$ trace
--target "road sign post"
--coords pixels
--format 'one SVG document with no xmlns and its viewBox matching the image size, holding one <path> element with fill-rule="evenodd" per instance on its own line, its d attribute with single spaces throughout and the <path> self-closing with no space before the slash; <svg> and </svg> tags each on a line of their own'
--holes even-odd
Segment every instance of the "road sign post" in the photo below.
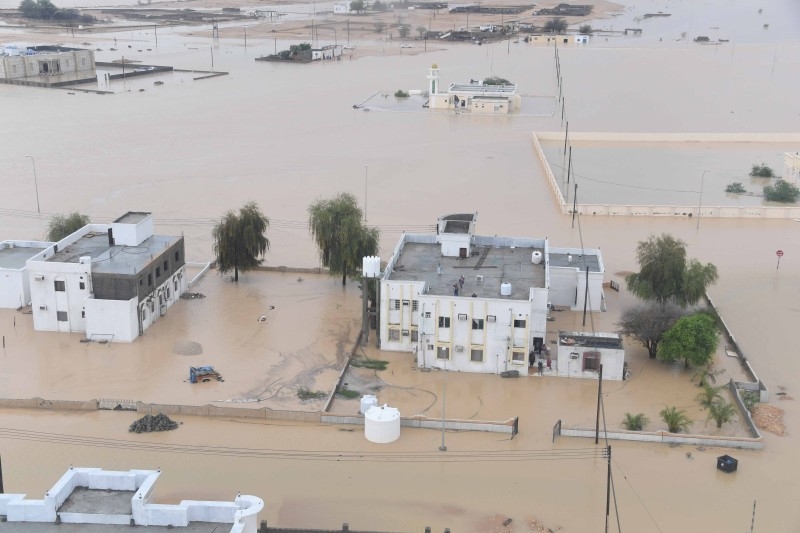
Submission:
<svg viewBox="0 0 800 533">
<path fill-rule="evenodd" d="M 777 262 L 776 271 L 779 267 L 781 258 L 784 254 L 783 250 L 777 250 L 776 253 L 777 258 Z"/>
</svg>

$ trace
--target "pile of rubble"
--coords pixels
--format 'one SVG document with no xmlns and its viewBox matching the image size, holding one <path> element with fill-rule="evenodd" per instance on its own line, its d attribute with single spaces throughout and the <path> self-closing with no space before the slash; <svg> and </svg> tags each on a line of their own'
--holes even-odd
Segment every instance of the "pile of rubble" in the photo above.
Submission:
<svg viewBox="0 0 800 533">
<path fill-rule="evenodd" d="M 758 403 L 753 406 L 752 413 L 752 418 L 756 426 L 760 429 L 768 431 L 780 436 L 785 435 L 785 427 L 783 421 L 784 410 L 770 404 L 762 403 Z"/>
<path fill-rule="evenodd" d="M 129 428 L 129 432 L 141 433 L 146 432 L 166 431 L 176 429 L 179 424 L 170 419 L 168 416 L 159 413 L 158 415 L 147 415 L 131 424 Z"/>
</svg>

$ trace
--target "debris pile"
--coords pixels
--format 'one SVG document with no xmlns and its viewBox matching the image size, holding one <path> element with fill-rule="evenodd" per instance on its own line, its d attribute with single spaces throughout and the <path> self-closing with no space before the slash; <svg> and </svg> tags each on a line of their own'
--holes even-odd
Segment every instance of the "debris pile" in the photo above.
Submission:
<svg viewBox="0 0 800 533">
<path fill-rule="evenodd" d="M 757 403 L 752 410 L 752 418 L 756 426 L 760 429 L 769 431 L 779 436 L 785 436 L 785 427 L 783 421 L 784 410 L 770 404 L 762 403 Z"/>
<path fill-rule="evenodd" d="M 129 428 L 129 432 L 141 433 L 146 432 L 166 431 L 176 429 L 179 424 L 170 419 L 168 416 L 159 413 L 158 415 L 147 415 L 131 424 Z"/>
</svg>

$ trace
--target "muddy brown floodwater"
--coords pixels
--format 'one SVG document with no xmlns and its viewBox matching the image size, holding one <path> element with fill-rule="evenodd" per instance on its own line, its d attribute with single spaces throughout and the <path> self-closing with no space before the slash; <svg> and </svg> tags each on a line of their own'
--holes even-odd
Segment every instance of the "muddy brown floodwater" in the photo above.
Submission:
<svg viewBox="0 0 800 533">
<path fill-rule="evenodd" d="M 318 266 L 316 252 L 304 224 L 310 201 L 347 190 L 364 200 L 369 224 L 382 228 L 382 256 L 387 259 L 402 230 L 417 231 L 449 212 L 478 211 L 478 233 L 549 238 L 555 246 L 601 246 L 609 278 L 622 282 L 619 272 L 635 270 L 635 242 L 667 231 L 687 242 L 690 256 L 717 264 L 721 280 L 709 292 L 767 387 L 797 396 L 800 367 L 792 334 L 800 313 L 800 223 L 790 220 L 702 219 L 644 219 L 583 217 L 575 228 L 557 212 L 531 145 L 530 131 L 559 131 L 561 117 L 498 117 L 356 110 L 351 107 L 380 91 L 425 87 L 428 66 L 436 61 L 444 84 L 499 74 L 517 83 L 524 95 L 557 97 L 553 49 L 518 43 L 440 46 L 433 52 L 380 54 L 385 43 L 372 43 L 374 55 L 325 64 L 279 65 L 252 61 L 276 46 L 272 39 L 228 39 L 213 48 L 214 69 L 231 72 L 227 77 L 153 85 L 141 80 L 106 96 L 0 85 L 0 239 L 42 237 L 49 214 L 79 210 L 102 222 L 132 209 L 153 211 L 157 232 L 185 235 L 188 260 L 210 259 L 212 225 L 226 211 L 254 199 L 271 218 L 269 265 Z M 131 436 L 126 432 L 136 413 L 66 413 L 10 411 L 0 412 L 0 439 L 6 491 L 41 495 L 70 464 L 118 469 L 162 467 L 156 499 L 230 498 L 237 490 L 265 498 L 264 520 L 284 526 L 331 528 L 348 521 L 353 529 L 490 531 L 495 515 L 513 517 L 513 531 L 528 531 L 528 518 L 565 531 L 599 530 L 604 520 L 606 463 L 600 458 L 565 459 L 566 449 L 595 449 L 593 441 L 563 438 L 551 444 L 551 428 L 558 418 L 581 425 L 593 421 L 595 389 L 592 382 L 543 379 L 500 381 L 496 376 L 447 375 L 447 411 L 455 416 L 495 419 L 520 416 L 521 432 L 515 439 L 488 433 L 446 433 L 448 453 L 439 452 L 440 432 L 405 428 L 399 441 L 385 447 L 368 443 L 360 432 L 334 426 L 179 418 L 183 426 L 168 434 Z M 674 11 L 675 20 L 641 19 L 642 39 L 600 37 L 587 47 L 560 49 L 566 113 L 573 131 L 798 133 L 798 42 L 788 21 L 798 19 L 798 4 L 789 0 L 739 2 L 729 12 L 720 1 L 655 3 L 627 1 L 624 15 L 596 23 L 618 27 L 649 11 Z M 715 458 L 726 450 L 613 442 L 614 484 L 622 526 L 637 531 L 746 531 L 757 499 L 756 531 L 791 532 L 800 530 L 797 428 L 800 414 L 796 401 L 778 401 L 774 393 L 771 402 L 786 410 L 787 437 L 766 434 L 763 452 L 733 451 L 740 468 L 732 476 L 715 470 Z M 182 391 L 159 377 L 152 383 L 134 374 L 154 366 L 178 374 L 192 357 L 173 354 L 176 341 L 199 341 L 206 352 L 224 357 L 226 346 L 235 346 L 244 367 L 229 374 L 253 371 L 253 385 L 232 380 L 230 392 L 243 396 L 263 390 L 266 371 L 258 365 L 258 352 L 309 353 L 319 365 L 337 360 L 339 335 L 349 327 L 348 319 L 326 320 L 358 309 L 358 290 L 335 294 L 337 280 L 325 278 L 293 288 L 288 277 L 279 297 L 273 330 L 256 328 L 268 292 L 229 287 L 210 277 L 200 284 L 222 304 L 215 315 L 214 299 L 183 304 L 205 306 L 201 321 L 177 308 L 134 345 L 113 349 L 121 361 L 92 354 L 88 361 L 133 375 L 135 396 L 180 400 Z M 99 60 L 119 59 L 121 53 L 109 51 L 115 37 L 128 59 L 209 70 L 213 43 L 189 27 L 160 31 L 158 48 L 150 30 L 68 36 L 0 28 L 0 37 L 7 41 L 91 43 Z M 3 355 L 3 397 L 14 393 L 89 398 L 119 390 L 110 383 L 65 383 L 77 340 L 46 335 Z M 607 425 L 617 427 L 624 411 L 646 412 L 658 427 L 657 412 L 664 404 L 678 404 L 699 418 L 688 373 L 649 360 L 634 348 L 628 358 L 637 373 L 631 382 L 609 385 L 606 396 Z M 439 374 L 414 373 L 407 355 L 385 354 L 393 362 L 380 379 L 393 385 L 393 371 L 422 392 L 382 389 L 405 413 L 439 413 Z M 712 30 L 732 36 L 724 46 L 701 46 L 679 37 Z M 300 298 L 308 290 L 326 295 L 324 305 L 306 312 Z M 615 307 L 601 325 L 633 299 L 624 294 L 610 298 Z M 41 214 L 37 215 L 34 179 L 28 155 L 35 157 Z M 37 351 L 28 367 L 15 350 Z M 278 329 L 292 341 L 266 338 Z M 198 401 L 226 399 L 204 391 Z M 776 249 L 786 252 L 776 270 Z M 4 332 L 14 315 L 3 313 Z M 302 374 L 301 357 L 292 372 Z"/>
</svg>

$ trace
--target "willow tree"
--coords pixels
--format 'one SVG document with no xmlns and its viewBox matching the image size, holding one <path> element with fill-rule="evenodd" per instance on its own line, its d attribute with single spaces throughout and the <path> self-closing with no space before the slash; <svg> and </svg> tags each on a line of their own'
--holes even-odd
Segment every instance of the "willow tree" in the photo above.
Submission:
<svg viewBox="0 0 800 533">
<path fill-rule="evenodd" d="M 251 270 L 262 264 L 265 252 L 269 249 L 270 243 L 266 236 L 269 220 L 261 211 L 256 202 L 249 202 L 239 209 L 238 214 L 232 210 L 226 213 L 212 231 L 212 236 L 214 240 L 213 249 L 216 259 L 217 267 L 222 274 L 234 270 L 234 281 L 238 282 L 239 271 Z"/>
<path fill-rule="evenodd" d="M 48 223 L 48 228 L 47 239 L 52 242 L 56 242 L 61 240 L 86 225 L 90 223 L 89 217 L 76 211 L 68 215 L 57 214 L 52 216 Z"/>
<path fill-rule="evenodd" d="M 317 200 L 308 207 L 309 223 L 309 230 L 318 248 L 322 264 L 329 268 L 331 276 L 342 275 L 342 286 L 346 285 L 347 276 L 355 276 L 360 269 L 363 257 L 377 255 L 379 242 L 379 229 L 367 227 L 363 221 L 363 213 L 355 197 L 349 193 L 341 193 L 331 198 Z"/>
<path fill-rule="evenodd" d="M 683 308 L 696 304 L 704 295 L 707 287 L 717 281 L 718 275 L 716 267 L 712 263 L 702 264 L 694 259 L 686 259 L 686 242 L 665 233 L 659 236 L 651 235 L 648 240 L 639 242 L 637 248 L 637 259 L 641 270 L 637 273 L 629 274 L 626 278 L 628 290 L 642 300 L 654 301 L 663 307 L 670 301 Z"/>
</svg>

